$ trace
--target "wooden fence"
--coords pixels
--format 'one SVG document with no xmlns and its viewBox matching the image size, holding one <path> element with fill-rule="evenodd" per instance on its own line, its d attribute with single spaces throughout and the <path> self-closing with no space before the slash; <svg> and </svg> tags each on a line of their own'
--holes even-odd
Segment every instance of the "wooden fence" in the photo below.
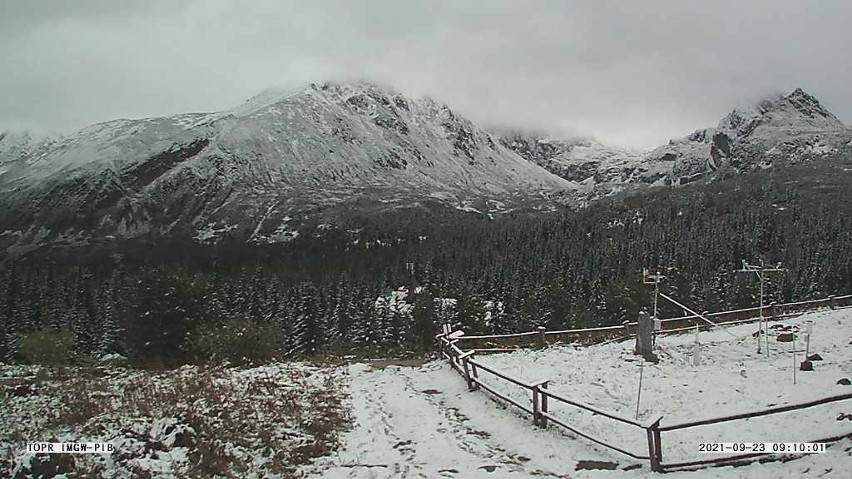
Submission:
<svg viewBox="0 0 852 479">
<path fill-rule="evenodd" d="M 510 334 L 488 335 L 466 335 L 457 338 L 460 344 L 483 353 L 494 352 L 506 352 L 522 347 L 534 345 L 542 346 L 554 343 L 578 342 L 584 344 L 594 344 L 612 340 L 628 339 L 635 336 L 637 322 L 625 322 L 621 325 L 605 327 L 548 331 L 541 327 L 534 331 Z M 811 310 L 823 308 L 839 308 L 852 307 L 852 294 L 807 301 L 780 304 L 772 303 L 763 307 L 764 317 L 771 322 L 798 315 Z M 729 325 L 759 321 L 760 317 L 761 307 L 701 314 L 718 325 Z M 697 315 L 686 315 L 661 320 L 661 329 L 654 333 L 658 335 L 673 334 L 694 330 L 696 325 L 703 330 L 713 327 L 705 322 Z"/>
<path fill-rule="evenodd" d="M 469 336 L 450 331 L 448 327 L 437 338 L 441 355 L 466 380 L 469 391 L 484 390 L 501 400 L 532 416 L 533 425 L 546 428 L 549 422 L 599 445 L 638 460 L 648 460 L 652 471 L 661 472 L 666 470 L 690 468 L 757 460 L 774 455 L 770 452 L 734 455 L 694 461 L 663 463 L 662 433 L 804 409 L 834 402 L 852 400 L 852 393 L 825 398 L 810 402 L 771 408 L 736 415 L 706 419 L 665 426 L 661 425 L 662 415 L 644 423 L 567 398 L 548 390 L 549 380 L 543 379 L 529 384 L 482 363 L 475 358 L 476 354 L 515 350 L 504 346 L 532 340 L 542 345 L 548 344 L 548 338 L 581 338 L 588 342 L 630 338 L 637 323 L 626 323 L 621 326 L 545 332 L 541 327 L 537 331 L 505 335 Z M 647 441 L 647 455 L 612 444 L 551 414 L 551 406 L 555 403 L 590 412 L 597 416 L 642 430 Z M 852 306 L 852 295 L 805 302 L 767 305 L 763 313 L 775 320 L 796 315 L 808 310 L 823 307 L 838 308 Z M 760 307 L 704 315 L 718 324 L 728 325 L 758 320 Z M 696 323 L 703 323 L 697 315 L 662 320 L 671 327 L 663 327 L 659 334 L 675 333 L 694 328 Z M 489 382 L 483 381 L 482 373 L 525 390 L 531 399 L 529 404 L 522 403 Z M 813 442 L 832 442 L 852 435 L 851 431 L 844 435 L 808 441 Z M 474 346 L 487 346 L 477 349 L 464 350 L 458 346 L 464 342 Z M 494 341 L 503 341 L 503 347 L 494 347 Z M 692 325 L 688 327 L 681 326 L 683 321 L 692 321 Z"/>
<path fill-rule="evenodd" d="M 852 306 L 852 294 L 843 296 L 831 296 L 821 299 L 806 301 L 780 304 L 772 303 L 763 307 L 763 316 L 770 321 L 783 319 L 816 309 L 825 308 L 835 309 L 848 307 Z M 760 318 L 761 307 L 757 307 L 713 313 L 704 313 L 704 317 L 719 325 L 725 324 L 729 325 L 756 321 Z M 704 322 L 696 315 L 687 315 L 680 317 L 671 318 L 661 320 L 662 330 L 657 334 L 675 333 L 693 329 L 697 323 L 701 329 L 706 329 L 711 326 Z"/>
<path fill-rule="evenodd" d="M 852 393 L 823 398 L 809 402 L 764 409 L 757 411 L 722 417 L 712 418 L 664 426 L 657 425 L 653 428 L 654 440 L 654 457 L 651 461 L 652 467 L 656 463 L 658 470 L 675 469 L 681 469 L 699 466 L 726 464 L 755 460 L 777 454 L 771 452 L 761 453 L 750 453 L 700 460 L 676 463 L 663 463 L 663 450 L 661 436 L 662 432 L 686 429 L 732 421 L 745 420 L 752 418 L 800 410 L 830 403 L 852 399 Z M 833 442 L 852 435 L 852 430 L 848 433 L 831 437 L 807 441 L 805 442 L 822 443 Z"/>
<path fill-rule="evenodd" d="M 548 390 L 548 380 L 542 380 L 530 383 L 514 378 L 496 369 L 485 365 L 474 358 L 476 351 L 464 351 L 458 347 L 456 338 L 450 338 L 446 333 L 438 337 L 441 347 L 441 354 L 450 364 L 467 382 L 469 391 L 475 391 L 482 389 L 503 401 L 532 416 L 533 425 L 545 427 L 551 422 L 597 444 L 639 460 L 650 460 L 654 457 L 652 448 L 645 454 L 629 450 L 607 442 L 552 415 L 550 409 L 552 403 L 557 403 L 591 412 L 605 418 L 632 426 L 644 431 L 650 439 L 654 427 L 659 426 L 659 419 L 646 424 L 595 407 L 591 405 L 571 400 Z M 526 390 L 531 400 L 529 404 L 522 403 L 489 382 L 483 381 L 482 373 L 504 381 L 512 386 Z"/>
</svg>

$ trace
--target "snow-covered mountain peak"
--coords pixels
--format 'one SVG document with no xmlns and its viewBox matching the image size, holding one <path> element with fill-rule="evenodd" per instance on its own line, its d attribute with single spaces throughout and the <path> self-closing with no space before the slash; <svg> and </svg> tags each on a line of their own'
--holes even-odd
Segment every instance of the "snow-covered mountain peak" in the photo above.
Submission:
<svg viewBox="0 0 852 479">
<path fill-rule="evenodd" d="M 819 101 L 813 96 L 805 92 L 801 88 L 797 88 L 790 94 L 785 97 L 786 102 L 793 106 L 798 111 L 802 114 L 811 118 L 822 117 L 831 119 L 839 123 L 839 120 L 821 105 Z"/>
<path fill-rule="evenodd" d="M 770 167 L 774 163 L 793 163 L 824 158 L 839 154 L 852 148 L 852 131 L 827 110 L 816 98 L 799 88 L 789 94 L 771 97 L 749 106 L 734 109 L 714 127 L 697 130 L 683 138 L 670 140 L 667 144 L 647 152 L 609 146 L 588 138 L 553 140 L 542 135 L 512 132 L 501 135 L 501 143 L 527 159 L 570 181 L 595 189 L 585 197 L 592 198 L 625 188 L 661 184 L 675 185 L 687 183 L 719 170 L 738 172 Z"/>
<path fill-rule="evenodd" d="M 656 185 L 683 184 L 718 170 L 739 172 L 769 167 L 775 162 L 809 161 L 852 151 L 852 132 L 802 89 L 729 113 L 716 127 L 700 130 L 648 153 L 609 146 L 589 137 L 562 140 L 522 133 L 492 135 L 447 106 L 428 98 L 412 99 L 386 87 L 366 82 L 330 82 L 293 89 L 269 88 L 233 109 L 207 114 L 191 113 L 167 117 L 103 122 L 64 137 L 39 142 L 27 134 L 0 134 L 0 231 L 12 232 L 0 238 L 0 246 L 24 248 L 52 242 L 176 235 L 212 242 L 234 230 L 250 241 L 269 242 L 292 240 L 293 218 L 341 216 L 351 208 L 394 208 L 436 202 L 467 211 L 498 212 L 520 207 L 553 208 L 552 198 L 570 199 L 580 206 L 600 197 Z"/>
<path fill-rule="evenodd" d="M 652 151 L 649 155 L 650 160 L 673 162 L 674 184 L 691 181 L 705 174 L 722 169 L 745 171 L 769 167 L 776 162 L 793 163 L 812 160 L 834 155 L 847 148 L 852 137 L 852 130 L 833 115 L 813 96 L 798 88 L 788 95 L 768 98 L 750 107 L 735 109 L 721 120 L 716 127 L 698 130 L 683 138 L 672 140 L 667 144 Z"/>
<path fill-rule="evenodd" d="M 311 83 L 309 89 L 324 95 L 330 99 L 342 99 L 363 94 L 368 94 L 390 96 L 398 95 L 399 93 L 390 87 L 379 83 L 362 80 L 357 80 L 353 81 L 329 81 L 318 83 Z"/>
<path fill-rule="evenodd" d="M 717 126 L 717 130 L 726 132 L 731 137 L 750 135 L 758 126 L 776 129 L 816 130 L 843 130 L 848 128 L 819 103 L 818 99 L 798 88 L 788 95 L 767 98 L 750 107 L 734 109 L 730 114 L 723 118 Z"/>
<path fill-rule="evenodd" d="M 312 84 L 300 89 L 267 89 L 233 109 L 211 114 L 188 114 L 136 120 L 118 120 L 93 125 L 46 146 L 0 149 L 0 231 L 18 232 L 4 239 L 20 247 L 78 238 L 134 238 L 149 235 L 175 235 L 214 241 L 233 229 L 250 241 L 269 242 L 292 240 L 291 218 L 342 215 L 350 209 L 411 207 L 426 201 L 469 211 L 497 212 L 517 207 L 538 206 L 569 188 L 570 183 L 519 157 L 466 118 L 430 100 L 411 99 L 389 89 L 364 82 Z"/>
<path fill-rule="evenodd" d="M 34 134 L 28 131 L 17 131 L 9 130 L 0 132 L 0 175 L 9 169 L 3 165 L 19 161 L 23 158 L 31 156 L 36 150 L 50 144 L 55 140 L 51 137 L 47 135 Z"/>
<path fill-rule="evenodd" d="M 250 98 L 240 105 L 223 112 L 237 117 L 246 116 L 280 102 L 300 93 L 304 89 L 289 89 L 277 87 L 274 87 L 265 89 L 256 95 Z"/>
</svg>

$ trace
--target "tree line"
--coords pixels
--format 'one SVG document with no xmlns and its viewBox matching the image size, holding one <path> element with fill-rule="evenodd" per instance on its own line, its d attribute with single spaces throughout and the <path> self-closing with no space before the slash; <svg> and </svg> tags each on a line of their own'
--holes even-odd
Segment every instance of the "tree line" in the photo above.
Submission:
<svg viewBox="0 0 852 479">
<path fill-rule="evenodd" d="M 649 289 L 641 283 L 641 269 L 648 267 L 667 275 L 661 289 L 698 311 L 755 306 L 758 289 L 755 279 L 735 272 L 743 259 L 780 263 L 788 270 L 767 286 L 767 302 L 802 300 L 852 292 L 852 207 L 847 180 L 815 167 L 736 177 L 720 182 L 602 200 L 583 210 L 546 214 L 508 214 L 495 218 L 431 206 L 373 215 L 352 214 L 334 229 L 320 231 L 310 224 L 292 243 L 254 246 L 236 238 L 213 245 L 176 242 L 127 243 L 118 246 L 48 251 L 4 259 L 0 267 L 0 361 L 21 360 L 21 342 L 32 332 L 48 329 L 69 332 L 78 359 L 118 352 L 139 364 L 168 366 L 210 360 L 259 361 L 326 354 L 407 355 L 430 350 L 440 323 L 449 322 L 471 333 L 500 333 L 530 330 L 538 326 L 554 329 L 620 324 L 650 305 Z M 682 314 L 663 304 L 662 317 Z"/>
</svg>

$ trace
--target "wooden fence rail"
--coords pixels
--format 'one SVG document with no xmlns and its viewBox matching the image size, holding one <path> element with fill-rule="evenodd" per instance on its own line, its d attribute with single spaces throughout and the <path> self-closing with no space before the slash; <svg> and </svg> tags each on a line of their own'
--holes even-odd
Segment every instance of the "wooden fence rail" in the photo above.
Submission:
<svg viewBox="0 0 852 479">
<path fill-rule="evenodd" d="M 456 340 L 451 340 L 441 335 L 439 339 L 442 347 L 442 355 L 449 360 L 453 368 L 465 378 L 471 392 L 481 388 L 503 401 L 514 406 L 532 416 L 533 424 L 540 427 L 546 427 L 549 421 L 575 434 L 600 445 L 639 460 L 649 460 L 652 456 L 639 454 L 609 443 L 577 428 L 550 414 L 550 403 L 555 402 L 578 408 L 638 428 L 647 432 L 649 427 L 638 422 L 578 401 L 572 400 L 547 390 L 549 380 L 542 380 L 530 383 L 518 379 L 473 359 L 477 351 L 473 350 L 465 352 L 456 346 Z M 481 371 L 528 391 L 531 399 L 531 406 L 524 404 L 480 378 Z"/>
<path fill-rule="evenodd" d="M 583 409 L 602 416 L 627 424 L 639 427 L 644 429 L 645 426 L 637 421 L 617 415 L 617 414 L 608 412 L 589 405 L 568 399 L 548 391 L 545 394 L 551 398 L 560 402 Z"/>
<path fill-rule="evenodd" d="M 658 435 L 655 446 L 658 453 L 658 466 L 660 470 L 691 467 L 702 465 L 725 464 L 732 462 L 773 455 L 773 452 L 743 454 L 693 461 L 674 463 L 662 463 L 662 443 L 660 433 L 734 421 L 782 413 L 809 408 L 825 404 L 852 399 L 852 393 L 848 393 L 796 404 L 774 407 L 751 412 L 686 422 L 677 424 L 655 427 Z M 834 437 L 808 441 L 805 442 L 832 442 L 852 435 L 852 430 L 850 433 Z"/>
<path fill-rule="evenodd" d="M 573 433 L 593 442 L 638 460 L 649 460 L 651 456 L 632 453 L 627 450 L 607 443 L 566 423 L 559 419 L 548 414 L 544 415 L 552 422 L 568 430 Z"/>
<path fill-rule="evenodd" d="M 761 458 L 777 455 L 777 453 L 748 453 L 717 458 L 671 463 L 667 463 L 657 462 L 661 471 L 670 470 L 683 470 L 691 468 L 712 466 L 727 465 L 752 462 Z M 805 441 L 812 443 L 832 443 L 852 436 L 852 434 L 843 434 L 836 436 L 815 440 Z M 795 453 L 789 453 L 788 457 L 796 455 Z"/>
<path fill-rule="evenodd" d="M 470 391 L 483 390 L 531 415 L 535 426 L 546 427 L 549 422 L 595 443 L 638 460 L 649 460 L 652 471 L 661 472 L 667 470 L 756 460 L 773 453 L 750 453 L 688 462 L 664 463 L 662 457 L 663 449 L 661 433 L 794 411 L 834 402 L 852 400 L 852 393 L 823 398 L 803 403 L 776 407 L 745 413 L 662 426 L 662 415 L 647 424 L 580 402 L 565 397 L 548 390 L 548 379 L 530 383 L 520 380 L 474 359 L 477 352 L 506 351 L 506 348 L 473 349 L 466 351 L 457 345 L 462 342 L 476 342 L 503 338 L 544 337 L 549 333 L 541 330 L 510 335 L 476 336 L 465 336 L 460 332 L 453 333 L 446 327 L 445 332 L 437 336 L 441 356 L 447 359 L 453 368 L 466 380 Z M 550 407 L 554 402 L 590 412 L 598 416 L 619 422 L 646 431 L 648 455 L 638 454 L 609 443 L 582 430 L 551 414 Z M 832 309 L 852 306 L 852 294 L 818 300 L 767 306 L 775 318 L 798 314 L 795 310 L 805 310 L 826 305 Z M 480 378 L 480 372 L 485 372 L 494 377 L 526 390 L 530 395 L 531 407 L 492 386 Z M 718 318 L 718 324 L 730 325 L 754 321 L 754 318 L 742 318 L 744 314 L 761 312 L 759 307 L 703 315 Z M 625 323 L 621 326 L 558 331 L 551 331 L 552 335 L 601 332 L 608 335 L 635 327 L 636 323 Z M 852 435 L 851 430 L 849 434 L 816 440 L 809 442 L 832 442 Z M 697 315 L 668 319 L 669 324 L 689 319 L 697 320 Z M 663 330 L 662 334 L 694 329 L 693 325 L 685 328 L 674 328 Z"/>
<path fill-rule="evenodd" d="M 763 410 L 721 417 L 712 418 L 659 427 L 661 432 L 690 428 L 706 425 L 751 418 L 808 408 L 815 406 L 838 401 L 852 399 L 852 392 L 846 394 L 823 398 L 809 402 L 763 409 Z"/>
<path fill-rule="evenodd" d="M 635 335 L 637 322 L 626 322 L 621 325 L 589 328 L 548 331 L 541 327 L 534 331 L 508 334 L 460 336 L 456 338 L 458 342 L 480 352 L 505 352 L 507 344 L 516 348 L 535 340 L 540 347 L 552 342 L 564 341 L 571 339 L 590 344 L 611 340 L 627 339 Z M 772 303 L 763 307 L 764 317 L 770 320 L 778 320 L 794 316 L 813 309 L 829 307 L 830 309 L 852 307 L 852 295 L 844 295 L 812 300 L 780 304 Z M 733 325 L 757 321 L 760 317 L 761 307 L 756 307 L 702 314 L 718 325 Z M 698 315 L 686 315 L 672 318 L 661 319 L 661 329 L 653 334 L 660 335 L 675 334 L 693 330 L 697 326 L 704 331 L 712 326 L 702 321 Z"/>
</svg>

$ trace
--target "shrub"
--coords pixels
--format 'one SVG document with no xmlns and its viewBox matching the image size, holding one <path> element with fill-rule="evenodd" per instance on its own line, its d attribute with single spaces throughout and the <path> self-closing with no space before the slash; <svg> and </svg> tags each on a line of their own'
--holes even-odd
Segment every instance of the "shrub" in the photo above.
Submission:
<svg viewBox="0 0 852 479">
<path fill-rule="evenodd" d="M 72 357 L 73 351 L 73 337 L 70 331 L 66 329 L 58 330 L 45 329 L 31 333 L 22 338 L 20 345 L 19 353 L 23 361 L 30 364 L 36 364 L 60 367 L 68 365 Z"/>
</svg>

